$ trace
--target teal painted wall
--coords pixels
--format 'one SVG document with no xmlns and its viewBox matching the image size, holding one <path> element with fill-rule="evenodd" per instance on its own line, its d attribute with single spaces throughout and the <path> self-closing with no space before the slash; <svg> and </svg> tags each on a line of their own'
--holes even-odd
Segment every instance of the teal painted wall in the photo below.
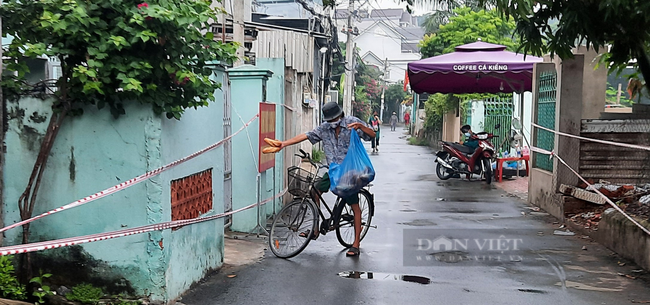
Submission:
<svg viewBox="0 0 650 305">
<path fill-rule="evenodd" d="M 233 211 L 257 202 L 258 198 L 258 191 L 257 180 L 261 181 L 260 193 L 264 192 L 265 184 L 263 175 L 258 175 L 259 133 L 259 120 L 255 120 L 242 135 L 232 138 L 232 159 Z M 231 83 L 232 111 L 232 129 L 234 133 L 259 112 L 259 103 L 265 100 L 266 81 L 271 75 L 271 71 L 248 65 L 243 65 L 228 71 Z M 231 230 L 238 232 L 251 232 L 257 225 L 258 218 L 257 209 L 253 208 L 233 215 Z"/>
<path fill-rule="evenodd" d="M 112 186 L 146 172 L 147 164 L 158 162 L 149 158 L 148 147 L 156 144 L 149 141 L 151 129 L 144 126 L 160 126 L 160 119 L 154 116 L 150 108 L 131 103 L 126 106 L 128 116 L 115 120 L 107 110 L 99 111 L 95 108 L 88 107 L 80 118 L 68 118 L 61 127 L 44 174 L 34 215 L 53 209 Z M 148 224 L 148 207 L 160 201 L 160 196 L 150 192 L 158 182 L 154 181 L 139 184 L 120 192 L 76 208 L 58 213 L 32 223 L 32 242 L 105 232 Z M 4 172 L 4 191 L 5 224 L 10 224 L 19 220 L 17 201 L 25 187 L 49 118 L 51 104 L 36 99 L 26 98 L 18 102 L 8 102 L 9 117 L 6 138 L 7 151 Z M 144 294 L 155 291 L 151 278 L 151 260 L 146 248 L 152 243 L 146 233 L 107 241 L 85 244 L 83 250 L 86 256 L 102 265 L 102 277 L 124 278 L 132 284 L 138 293 Z M 14 229 L 6 232 L 5 245 L 20 243 L 21 229 Z M 64 256 L 66 249 L 42 251 L 39 255 Z"/>
<path fill-rule="evenodd" d="M 208 272 L 221 266 L 223 262 L 224 240 L 224 226 L 223 219 L 219 219 L 189 226 L 185 226 L 177 230 L 165 230 L 162 235 L 163 243 L 168 250 L 169 262 L 165 267 L 168 300 L 177 298 L 193 284 L 205 276 Z M 191 154 L 223 139 L 224 92 L 218 89 L 215 93 L 216 100 L 207 107 L 186 110 L 181 121 L 171 120 L 163 120 L 162 125 L 162 161 L 166 164 Z M 224 161 L 224 150 L 222 146 L 162 174 L 163 185 L 162 214 L 166 216 L 165 221 L 171 220 L 171 196 L 170 181 L 185 177 L 212 168 L 213 209 L 205 215 L 223 214 L 224 208 Z M 213 76 L 216 81 L 223 82 L 224 70 L 219 68 Z"/>
<path fill-rule="evenodd" d="M 128 114 L 116 120 L 104 109 L 86 108 L 83 117 L 66 119 L 57 138 L 44 175 L 34 216 L 97 192 L 193 153 L 223 138 L 223 91 L 216 91 L 217 101 L 208 107 L 186 110 L 181 121 L 170 120 L 154 115 L 149 106 L 129 102 L 125 108 Z M 215 220 L 181 228 L 175 231 L 167 230 L 136 235 L 82 245 L 81 251 L 85 259 L 95 264 L 89 271 L 94 277 L 117 283 L 124 279 L 137 295 L 148 295 L 154 300 L 168 301 L 178 297 L 208 272 L 223 263 L 223 220 Z M 213 208 L 207 215 L 223 212 L 223 148 L 218 148 L 149 180 L 107 197 L 33 222 L 31 241 L 48 240 L 117 230 L 171 220 L 171 181 L 212 168 Z M 4 219 L 7 225 L 20 220 L 17 202 L 25 187 L 51 113 L 51 103 L 26 97 L 19 102 L 7 102 L 9 130 L 6 135 L 7 152 L 4 172 Z M 38 252 L 37 254 L 57 260 L 71 260 L 70 248 Z M 22 229 L 18 228 L 6 232 L 5 245 L 20 243 Z M 213 78 L 219 81 L 223 79 L 224 73 L 221 69 Z"/>
<path fill-rule="evenodd" d="M 267 80 L 267 102 L 276 103 L 276 138 L 279 140 L 284 140 L 284 125 L 285 127 L 284 114 L 285 110 L 282 106 L 285 102 L 285 94 L 284 90 L 285 78 L 285 63 L 284 58 L 256 58 L 256 66 L 260 68 L 270 70 L 274 74 Z M 273 196 L 284 189 L 283 182 L 285 172 L 284 167 L 284 154 L 280 153 L 276 154 L 275 175 L 275 191 L 273 188 L 273 169 L 268 171 L 267 186 L 267 194 L 265 198 Z M 271 202 L 265 206 L 266 216 L 271 216 L 274 212 L 278 212 L 282 205 L 281 199 L 275 199 L 275 208 Z"/>
</svg>

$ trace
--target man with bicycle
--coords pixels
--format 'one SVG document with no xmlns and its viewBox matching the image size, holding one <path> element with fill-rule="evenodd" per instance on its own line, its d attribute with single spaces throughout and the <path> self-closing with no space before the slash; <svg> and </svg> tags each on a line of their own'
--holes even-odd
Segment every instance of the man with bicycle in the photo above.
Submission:
<svg viewBox="0 0 650 305">
<path fill-rule="evenodd" d="M 279 148 L 281 149 L 288 146 L 300 143 L 308 139 L 313 145 L 322 141 L 324 150 L 328 164 L 336 163 L 340 164 L 346 156 L 350 143 L 350 137 L 352 130 L 356 131 L 361 138 L 367 141 L 371 141 L 375 136 L 375 131 L 358 118 L 351 116 L 345 116 L 340 106 L 335 102 L 329 102 L 324 105 L 322 111 L 325 122 L 313 130 L 282 142 Z M 354 242 L 347 252 L 347 256 L 359 256 L 360 237 L 362 229 L 361 226 L 361 211 L 359 207 L 359 193 L 341 199 L 352 208 L 354 216 L 354 224 L 355 238 Z M 330 187 L 330 182 L 329 175 L 326 173 L 321 179 L 314 184 L 315 188 L 321 192 L 327 192 Z M 305 236 L 305 238 L 314 238 L 319 235 L 318 230 L 314 230 L 311 236 Z M 319 202 L 316 198 L 313 202 Z"/>
</svg>

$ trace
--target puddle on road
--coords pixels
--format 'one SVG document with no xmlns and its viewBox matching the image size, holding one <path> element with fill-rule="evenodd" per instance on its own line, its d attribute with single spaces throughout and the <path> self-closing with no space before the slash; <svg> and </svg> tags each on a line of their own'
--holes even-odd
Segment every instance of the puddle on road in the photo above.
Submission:
<svg viewBox="0 0 650 305">
<path fill-rule="evenodd" d="M 608 284 L 609 287 L 598 287 L 577 282 L 570 281 L 566 281 L 566 287 L 569 288 L 573 288 L 579 290 L 593 291 L 604 292 L 619 292 L 623 291 L 624 287 L 621 285 L 618 287 L 610 288 L 612 284 Z M 556 283 L 555 285 L 557 286 L 561 286 L 561 283 Z"/>
<path fill-rule="evenodd" d="M 448 209 L 450 210 L 440 211 L 443 213 L 451 213 L 468 214 L 475 214 L 480 213 L 479 211 L 475 210 L 470 210 L 452 209 Z"/>
<path fill-rule="evenodd" d="M 403 209 L 398 211 L 402 212 L 417 212 L 417 210 L 411 209 Z"/>
<path fill-rule="evenodd" d="M 409 222 L 399 223 L 400 224 L 410 226 L 436 226 L 437 224 L 429 220 L 423 219 L 416 219 L 414 220 Z"/>
<path fill-rule="evenodd" d="M 547 292 L 542 290 L 534 289 L 518 289 L 518 291 L 522 292 L 533 293 L 542 294 L 546 294 Z"/>
<path fill-rule="evenodd" d="M 359 279 L 368 279 L 387 280 L 391 280 L 408 282 L 417 283 L 425 285 L 430 284 L 431 280 L 428 278 L 420 276 L 408 275 L 401 275 L 382 273 L 370 272 L 348 271 L 338 273 L 339 276 L 344 278 Z"/>
</svg>

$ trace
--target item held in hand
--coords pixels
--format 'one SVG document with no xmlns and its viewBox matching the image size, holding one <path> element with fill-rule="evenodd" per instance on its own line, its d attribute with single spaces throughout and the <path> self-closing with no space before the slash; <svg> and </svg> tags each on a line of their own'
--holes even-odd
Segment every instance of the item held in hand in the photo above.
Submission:
<svg viewBox="0 0 650 305">
<path fill-rule="evenodd" d="M 268 138 L 264 138 L 264 141 L 268 144 L 273 147 L 281 147 L 282 143 L 282 142 L 277 140 Z"/>
<path fill-rule="evenodd" d="M 262 153 L 267 154 L 272 153 L 276 153 L 281 150 L 280 149 L 279 147 L 266 147 L 262 149 Z"/>
</svg>

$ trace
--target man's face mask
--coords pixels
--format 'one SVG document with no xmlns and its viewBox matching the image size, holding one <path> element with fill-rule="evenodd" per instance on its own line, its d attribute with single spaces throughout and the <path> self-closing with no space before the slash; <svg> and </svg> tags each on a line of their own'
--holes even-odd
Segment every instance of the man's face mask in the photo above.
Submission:
<svg viewBox="0 0 650 305">
<path fill-rule="evenodd" d="M 470 137 L 471 135 L 471 133 L 467 132 L 466 131 L 465 136 Z"/>
<path fill-rule="evenodd" d="M 338 127 L 341 121 L 341 119 L 340 118 L 335 121 L 328 122 L 330 126 L 330 128 L 333 128 L 334 129 Z"/>
</svg>

